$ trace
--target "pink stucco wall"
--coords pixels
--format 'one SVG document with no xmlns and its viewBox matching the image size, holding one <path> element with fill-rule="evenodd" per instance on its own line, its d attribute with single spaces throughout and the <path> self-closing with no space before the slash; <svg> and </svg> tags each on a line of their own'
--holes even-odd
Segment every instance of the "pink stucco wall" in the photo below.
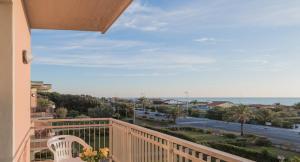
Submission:
<svg viewBox="0 0 300 162">
<path fill-rule="evenodd" d="M 0 58 L 1 56 L 0 63 L 0 121 L 0 161 L 2 162 L 11 161 L 12 157 L 12 122 L 13 98 L 13 94 L 12 90 L 13 84 L 12 77 L 13 79 L 12 56 L 13 51 L 12 49 L 13 45 L 12 32 L 12 5 L 8 2 L 6 3 L 1 1 L 0 6 Z"/>
<path fill-rule="evenodd" d="M 29 161 L 29 155 L 30 147 L 28 143 L 30 126 L 30 64 L 24 64 L 23 61 L 22 51 L 26 49 L 29 53 L 31 52 L 30 35 L 30 31 L 27 22 L 23 7 L 21 0 L 13 0 L 14 30 L 14 100 L 13 121 L 14 147 L 13 146 L 14 161 L 26 162 Z"/>
</svg>

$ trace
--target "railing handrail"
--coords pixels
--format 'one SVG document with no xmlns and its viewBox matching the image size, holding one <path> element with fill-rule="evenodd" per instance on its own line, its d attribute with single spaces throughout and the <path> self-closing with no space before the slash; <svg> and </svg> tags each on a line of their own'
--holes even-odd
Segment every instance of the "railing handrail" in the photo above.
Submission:
<svg viewBox="0 0 300 162">
<path fill-rule="evenodd" d="M 64 122 L 68 122 L 101 121 L 108 121 L 108 123 L 102 124 L 87 124 L 85 123 L 80 125 L 75 123 L 71 123 L 70 125 L 46 126 L 40 125 L 42 126 L 32 126 L 32 129 L 57 129 L 70 128 L 91 127 L 113 127 L 114 123 L 121 125 L 130 129 L 134 129 L 141 132 L 148 134 L 178 145 L 182 146 L 207 155 L 212 156 L 216 158 L 231 162 L 254 162 L 251 160 L 247 159 L 228 153 L 218 150 L 202 145 L 195 143 L 182 139 L 169 135 L 153 130 L 136 125 L 132 124 L 126 122 L 111 118 L 78 118 L 74 119 L 57 119 L 35 120 L 31 121 L 34 123 L 45 123 Z"/>
<path fill-rule="evenodd" d="M 70 119 L 66 118 L 67 119 L 49 119 L 41 120 L 33 119 L 32 122 L 59 122 L 74 121 L 108 121 L 112 119 L 113 118 L 74 118 Z"/>
<path fill-rule="evenodd" d="M 210 155 L 213 153 L 213 156 L 220 159 L 227 161 L 234 162 L 254 162 L 251 160 L 247 159 L 228 153 L 218 150 L 202 145 L 195 143 L 182 139 L 172 136 L 156 131 L 146 128 L 136 125 L 132 124 L 122 121 L 111 118 L 110 120 L 112 121 L 126 126 L 132 128 L 142 131 L 149 134 L 152 134 L 168 141 L 190 148 L 194 150 L 199 150 L 199 152 L 204 153 Z"/>
</svg>

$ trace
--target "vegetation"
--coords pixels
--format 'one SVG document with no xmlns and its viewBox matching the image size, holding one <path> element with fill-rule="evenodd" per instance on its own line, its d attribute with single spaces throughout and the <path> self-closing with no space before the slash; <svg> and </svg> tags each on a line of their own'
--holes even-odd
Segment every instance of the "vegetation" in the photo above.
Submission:
<svg viewBox="0 0 300 162">
<path fill-rule="evenodd" d="M 294 105 L 295 109 L 300 110 L 300 102 L 298 103 L 297 103 Z"/>
<path fill-rule="evenodd" d="M 100 106 L 102 107 L 90 108 L 88 110 L 88 116 L 94 118 L 107 118 L 112 117 L 114 112 L 113 113 L 113 109 L 107 106 Z"/>
<path fill-rule="evenodd" d="M 227 110 L 225 108 L 219 107 L 215 107 L 213 108 L 208 110 L 206 116 L 206 118 L 217 120 L 225 120 L 225 116 L 223 115 L 225 115 Z"/>
<path fill-rule="evenodd" d="M 132 117 L 133 115 L 133 104 L 128 100 L 116 100 L 113 102 L 108 100 L 104 98 L 100 98 L 94 97 L 87 95 L 79 95 L 61 94 L 55 92 L 51 93 L 40 93 L 41 98 L 47 98 L 47 100 L 45 99 L 42 101 L 46 100 L 53 101 L 57 107 L 63 107 L 67 110 L 68 114 L 64 117 L 76 118 L 77 117 L 91 117 L 95 118 L 104 117 L 113 117 L 119 118 Z M 56 109 L 56 113 L 57 111 L 59 109 Z M 58 116 L 61 117 L 63 116 Z"/>
<path fill-rule="evenodd" d="M 243 127 L 246 122 L 248 122 L 252 117 L 253 119 L 253 114 L 252 112 L 247 106 L 243 105 L 238 105 L 240 106 L 233 107 L 229 109 L 230 110 L 225 113 L 227 113 L 226 116 L 229 121 L 238 121 L 241 125 L 240 133 L 242 137 L 244 134 L 244 127 Z"/>
<path fill-rule="evenodd" d="M 300 155 L 299 153 L 294 152 L 280 149 L 272 146 L 272 143 L 266 138 L 248 134 L 245 134 L 242 138 L 233 133 L 221 132 L 190 127 L 179 127 L 161 128 L 150 126 L 144 125 L 145 127 L 186 140 L 204 145 L 240 156 L 256 161 L 263 162 L 270 162 L 272 161 L 277 162 L 278 160 L 277 155 L 283 155 L 287 162 L 294 162 L 291 160 L 298 160 Z"/>
<path fill-rule="evenodd" d="M 257 110 L 255 114 L 256 114 L 255 117 L 256 121 L 260 124 L 264 124 L 263 125 L 267 122 L 271 122 L 272 121 L 274 116 L 275 116 L 275 112 L 271 111 L 273 110 L 267 109 L 261 109 Z"/>
<path fill-rule="evenodd" d="M 61 108 L 56 109 L 56 114 L 58 118 L 66 118 L 68 111 L 66 108 L 61 107 Z"/>
<path fill-rule="evenodd" d="M 173 108 L 169 110 L 169 115 L 171 119 L 172 119 L 174 123 L 176 123 L 176 119 L 181 115 L 181 111 L 179 107 L 175 107 L 177 108 Z"/>
<path fill-rule="evenodd" d="M 173 125 L 168 121 L 156 121 L 148 119 L 137 119 L 136 123 L 149 128 L 171 135 L 194 142 L 212 147 L 257 161 L 270 161 L 277 160 L 277 155 L 282 154 L 292 162 L 298 162 L 299 158 L 299 154 L 289 151 L 283 150 L 273 147 L 271 142 L 267 138 L 244 134 L 243 127 L 245 123 L 265 124 L 268 122 L 272 123 L 272 126 L 291 128 L 293 124 L 300 121 L 298 114 L 300 109 L 300 103 L 290 107 L 277 106 L 275 109 L 259 109 L 253 108 L 251 109 L 244 105 L 240 105 L 235 107 L 229 108 L 216 107 L 208 110 L 207 112 L 199 110 L 189 109 L 189 116 L 202 117 L 204 116 L 210 119 L 239 122 L 241 125 L 241 137 L 237 134 L 212 130 L 207 130 L 188 127 L 159 128 L 162 126 L 166 127 Z M 68 95 L 56 93 L 40 93 L 41 99 L 39 105 L 44 106 L 49 105 L 49 103 L 54 102 L 57 107 L 55 111 L 58 118 L 63 118 L 68 117 L 72 118 L 99 117 L 112 117 L 120 119 L 132 119 L 134 107 L 143 108 L 148 110 L 167 114 L 167 118 L 168 118 L 175 122 L 177 118 L 181 116 L 183 112 L 180 106 L 176 105 L 157 104 L 155 105 L 149 100 L 144 97 L 140 98 L 135 104 L 132 100 L 114 98 L 114 99 L 99 98 L 86 95 Z"/>
<path fill-rule="evenodd" d="M 245 122 L 248 122 L 254 124 L 259 124 L 264 125 L 270 122 L 272 126 L 276 127 L 289 128 L 293 128 L 293 124 L 300 123 L 300 118 L 298 114 L 300 114 L 300 111 L 296 107 L 300 105 L 300 104 L 296 104 L 296 105 L 292 107 L 288 107 L 278 106 L 273 109 L 261 108 L 262 109 L 251 108 L 253 109 L 247 108 L 248 113 L 252 114 L 250 119 Z M 235 107 L 231 108 L 227 108 L 215 107 L 209 110 L 208 110 L 206 115 L 204 116 L 207 118 L 216 120 L 229 121 L 234 121 L 241 122 L 234 119 L 230 118 L 237 107 Z M 240 105 L 239 107 L 247 107 L 244 105 Z"/>
<path fill-rule="evenodd" d="M 37 101 L 37 107 L 36 111 L 39 112 L 45 112 L 47 108 L 48 108 L 54 103 L 46 98 L 38 98 Z"/>
</svg>

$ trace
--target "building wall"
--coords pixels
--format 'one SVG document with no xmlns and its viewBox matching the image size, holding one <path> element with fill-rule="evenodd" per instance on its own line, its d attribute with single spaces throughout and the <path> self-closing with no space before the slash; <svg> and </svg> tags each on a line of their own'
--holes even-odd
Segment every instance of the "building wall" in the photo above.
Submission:
<svg viewBox="0 0 300 162">
<path fill-rule="evenodd" d="M 23 64 L 22 57 L 22 51 L 27 49 L 30 53 L 30 32 L 28 27 L 21 0 L 0 0 L 0 56 L 1 56 L 0 63 L 0 131 L 0 161 L 3 162 L 25 162 L 29 161 L 30 146 L 29 142 L 30 120 L 30 65 L 26 64 Z"/>
<path fill-rule="evenodd" d="M 25 50 L 29 53 L 31 53 L 30 35 L 30 31 L 26 17 L 23 7 L 22 0 L 13 0 L 13 10 L 14 44 L 14 87 L 14 104 L 15 102 L 13 117 L 13 121 L 14 126 L 13 131 L 14 137 L 13 141 L 14 145 L 13 151 L 14 155 L 14 161 L 26 162 L 29 161 L 30 153 L 29 143 L 30 123 L 30 84 L 31 86 L 30 77 L 30 64 L 24 64 L 22 52 Z"/>
<path fill-rule="evenodd" d="M 8 1 L 0 1 L 0 58 L 0 100 L 0 157 L 0 161 L 3 162 L 11 161 L 13 156 L 12 152 L 13 122 L 12 113 L 13 115 L 13 90 L 12 92 L 13 86 L 13 54 L 12 56 L 13 51 L 12 22 L 12 3 Z"/>
<path fill-rule="evenodd" d="M 37 89 L 35 88 L 31 88 L 30 101 L 31 112 L 33 113 L 36 112 L 37 104 Z"/>
<path fill-rule="evenodd" d="M 225 108 L 229 108 L 234 106 L 234 104 L 230 103 L 222 103 L 224 104 L 220 104 L 219 107 Z"/>
</svg>

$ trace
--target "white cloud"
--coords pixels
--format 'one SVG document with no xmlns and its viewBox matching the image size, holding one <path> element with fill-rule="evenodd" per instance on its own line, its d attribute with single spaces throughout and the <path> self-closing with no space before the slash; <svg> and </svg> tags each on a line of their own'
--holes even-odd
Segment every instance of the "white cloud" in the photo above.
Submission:
<svg viewBox="0 0 300 162">
<path fill-rule="evenodd" d="M 155 54 L 135 54 L 128 56 L 121 56 L 117 54 L 113 55 L 112 54 L 108 55 L 104 54 L 90 54 L 86 55 L 82 54 L 78 55 L 72 54 L 63 54 L 47 56 L 40 56 L 35 58 L 35 64 L 39 64 L 58 65 L 65 66 L 88 67 L 97 67 L 117 69 L 190 69 L 209 64 L 215 63 L 217 61 L 212 58 L 205 57 L 189 54 L 167 54 L 157 53 Z"/>
<path fill-rule="evenodd" d="M 159 15 L 163 16 L 165 15 L 165 11 L 157 7 L 151 6 L 141 2 L 142 1 L 136 0 L 138 1 L 134 1 L 128 9 L 116 24 L 114 25 L 116 28 L 121 27 L 129 28 L 144 31 L 155 31 L 164 30 L 165 26 L 169 25 L 168 24 L 168 23 L 161 19 Z"/>
<path fill-rule="evenodd" d="M 122 74 L 112 73 L 106 73 L 97 75 L 97 76 L 104 77 L 159 77 L 164 76 L 162 77 L 169 76 L 174 76 L 178 73 L 161 72 L 154 72 L 152 73 L 125 73 L 127 74 L 123 73 Z"/>
<path fill-rule="evenodd" d="M 182 4 L 175 7 L 161 8 L 138 0 L 133 2 L 133 3 L 125 13 L 114 26 L 115 29 L 134 29 L 144 31 L 173 31 L 188 32 L 192 29 L 198 30 L 204 27 L 212 27 L 216 28 L 221 27 L 257 26 L 264 26 L 268 27 L 273 26 L 300 26 L 300 1 L 289 0 L 285 1 L 277 0 L 272 1 L 266 0 L 256 0 L 250 1 L 230 0 L 208 1 L 182 1 Z M 172 3 L 170 0 L 170 7 Z"/>
<path fill-rule="evenodd" d="M 204 37 L 195 39 L 193 40 L 196 42 L 207 44 L 215 44 L 219 42 L 228 42 L 229 40 L 222 39 L 218 39 L 210 37 Z"/>
<path fill-rule="evenodd" d="M 204 38 L 199 38 L 194 40 L 194 41 L 203 43 L 208 42 L 214 42 L 217 40 L 213 38 L 209 38 L 203 37 Z"/>
<path fill-rule="evenodd" d="M 43 51 L 48 50 L 52 50 L 56 51 L 63 50 L 67 51 L 70 50 L 92 50 L 107 51 L 120 49 L 124 50 L 126 49 L 139 47 L 147 45 L 142 41 L 128 40 L 108 39 L 107 39 L 96 37 L 97 38 L 90 37 L 92 38 L 86 38 L 78 37 L 75 39 L 69 39 L 57 41 L 52 42 L 54 43 L 49 43 L 46 47 L 46 45 L 42 46 L 38 45 L 33 45 L 33 49 L 36 50 L 41 50 Z"/>
</svg>

